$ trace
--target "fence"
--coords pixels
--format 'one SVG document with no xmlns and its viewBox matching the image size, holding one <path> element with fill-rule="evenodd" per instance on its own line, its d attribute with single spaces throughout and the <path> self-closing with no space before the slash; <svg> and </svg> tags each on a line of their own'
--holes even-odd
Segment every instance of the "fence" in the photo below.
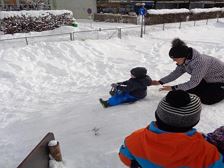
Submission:
<svg viewBox="0 0 224 168">
<path fill-rule="evenodd" d="M 79 31 L 67 33 L 54 34 L 41 36 L 29 36 L 16 38 L 4 39 L 0 39 L 0 43 L 2 47 L 4 43 L 5 44 L 10 45 L 10 44 L 15 43 L 22 45 L 27 44 L 25 45 L 31 44 L 36 42 L 45 41 L 49 42 L 60 41 L 68 41 L 68 40 L 72 41 L 77 40 L 96 39 L 108 39 L 117 37 L 121 39 L 122 37 L 122 29 L 131 29 L 140 27 L 138 26 L 133 26 L 135 27 L 121 28 L 117 28 L 103 29 L 101 28 L 93 30 Z"/>
<path fill-rule="evenodd" d="M 0 39 L 0 48 L 3 47 L 8 46 L 8 45 L 12 46 L 16 43 L 16 46 L 22 46 L 42 41 L 46 42 L 64 41 L 85 40 L 91 39 L 94 40 L 103 39 L 120 38 L 120 39 L 124 36 L 130 35 L 135 36 L 140 36 L 140 32 L 141 26 L 139 25 L 135 25 L 137 26 L 119 28 L 115 28 L 105 29 L 101 28 L 93 30 L 79 31 L 67 33 L 55 34 L 39 36 L 31 36 L 15 38 L 7 39 Z M 214 22 L 219 22 L 221 18 L 213 19 L 199 20 L 184 22 L 170 23 L 166 23 L 155 25 L 148 25 L 144 27 L 144 33 L 146 34 L 153 31 L 158 31 L 168 29 L 180 29 L 185 26 L 189 27 L 190 26 L 206 25 L 210 22 L 208 21 L 210 20 Z"/>
</svg>

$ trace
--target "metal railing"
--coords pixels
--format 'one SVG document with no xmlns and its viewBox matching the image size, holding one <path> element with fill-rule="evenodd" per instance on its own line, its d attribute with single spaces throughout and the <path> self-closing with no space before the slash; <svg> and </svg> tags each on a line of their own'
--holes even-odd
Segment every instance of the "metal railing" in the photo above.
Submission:
<svg viewBox="0 0 224 168">
<path fill-rule="evenodd" d="M 117 38 L 121 39 L 124 36 L 129 35 L 136 36 L 140 36 L 141 25 L 137 25 L 137 26 L 126 27 L 120 28 L 109 28 L 105 29 L 101 28 L 93 30 L 78 31 L 65 33 L 36 36 L 30 36 L 14 38 L 0 39 L 0 46 L 3 47 L 5 43 L 7 46 L 17 42 L 17 44 L 22 45 L 27 45 L 32 44 L 38 42 L 45 42 L 66 41 L 82 40 L 94 39 L 92 40 L 105 39 Z M 193 21 L 183 22 L 161 24 L 157 25 L 153 25 L 145 26 L 144 29 L 144 34 L 148 33 L 149 32 L 159 30 L 157 31 L 168 29 L 180 29 L 185 26 L 197 26 L 202 24 L 204 25 L 209 23 L 209 20 L 214 20 L 219 23 L 219 18 L 215 18 L 217 19 L 210 19 Z"/>
<path fill-rule="evenodd" d="M 100 37 L 99 33 L 102 32 L 108 32 L 103 39 L 107 38 L 108 39 L 115 37 L 122 38 L 121 29 L 124 29 L 122 28 L 114 28 L 104 29 L 101 28 L 94 30 L 78 31 L 67 33 L 54 34 L 38 36 L 30 36 L 14 38 L 0 39 L 0 44 L 1 42 L 5 42 L 9 43 L 15 41 L 13 42 L 17 42 L 19 41 L 24 43 L 24 41 L 26 45 L 37 42 L 41 41 L 45 41 L 47 39 L 48 42 L 53 41 L 58 41 L 58 40 L 62 41 L 66 41 L 71 40 L 69 41 L 77 40 L 96 39 L 100 39 Z M 133 27 L 129 27 L 129 29 L 132 28 L 134 28 Z M 136 26 L 134 27 L 135 29 L 136 27 Z M 138 25 L 137 27 L 139 27 Z M 55 38 L 56 36 L 56 40 Z"/>
</svg>

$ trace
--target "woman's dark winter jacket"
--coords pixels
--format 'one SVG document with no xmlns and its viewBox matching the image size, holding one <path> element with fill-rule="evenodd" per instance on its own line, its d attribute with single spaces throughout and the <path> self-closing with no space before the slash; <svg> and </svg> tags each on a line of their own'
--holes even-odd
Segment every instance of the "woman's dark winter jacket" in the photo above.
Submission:
<svg viewBox="0 0 224 168">
<path fill-rule="evenodd" d="M 118 85 L 117 89 L 122 91 L 124 92 L 128 92 L 130 95 L 140 99 L 145 97 L 147 94 L 147 86 L 150 86 L 151 85 L 151 81 L 152 81 L 150 77 L 147 75 L 143 78 L 130 78 L 129 80 L 122 82 L 118 83 Z"/>
<path fill-rule="evenodd" d="M 181 90 L 189 90 L 196 87 L 202 80 L 203 79 L 208 83 L 224 83 L 224 62 L 218 59 L 204 54 L 200 54 L 199 52 L 194 49 L 192 49 L 192 53 L 191 58 L 187 58 L 184 64 L 182 65 L 178 65 L 175 70 L 165 77 L 159 80 L 163 84 L 168 83 L 175 80 L 180 77 L 180 76 L 186 72 L 191 75 L 191 76 L 190 80 L 184 83 L 176 85 L 174 89 Z"/>
</svg>

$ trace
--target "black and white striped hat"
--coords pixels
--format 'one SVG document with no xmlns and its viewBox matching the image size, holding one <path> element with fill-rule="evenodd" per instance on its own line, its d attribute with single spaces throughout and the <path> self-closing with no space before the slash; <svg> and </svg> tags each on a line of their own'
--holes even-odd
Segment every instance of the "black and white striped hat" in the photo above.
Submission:
<svg viewBox="0 0 224 168">
<path fill-rule="evenodd" d="M 156 111 L 156 115 L 157 121 L 161 122 L 166 125 L 175 128 L 191 128 L 196 125 L 199 121 L 200 119 L 201 107 L 201 103 L 200 99 L 196 95 L 190 94 L 185 91 L 179 90 L 175 90 L 177 91 L 170 91 L 167 95 L 167 96 L 162 99 L 159 104 Z"/>
</svg>

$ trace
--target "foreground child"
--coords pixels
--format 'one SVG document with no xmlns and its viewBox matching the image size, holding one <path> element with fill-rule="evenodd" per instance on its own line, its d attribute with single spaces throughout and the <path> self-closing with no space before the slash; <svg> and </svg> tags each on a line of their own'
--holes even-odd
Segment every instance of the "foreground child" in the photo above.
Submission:
<svg viewBox="0 0 224 168">
<path fill-rule="evenodd" d="M 147 71 L 146 68 L 142 67 L 135 67 L 137 68 L 133 68 L 130 72 L 131 74 L 131 78 L 128 80 L 123 82 L 115 83 L 114 83 L 111 85 L 114 90 L 113 93 L 110 92 L 112 96 L 107 100 L 100 99 L 100 103 L 106 108 L 110 106 L 113 106 L 118 105 L 124 103 L 130 102 L 134 102 L 143 98 L 147 95 L 147 86 L 150 86 L 151 84 L 151 78 L 147 75 Z"/>
<path fill-rule="evenodd" d="M 177 90 L 175 91 L 171 91 L 161 100 L 155 113 L 156 121 L 151 123 L 146 127 L 136 131 L 125 138 L 124 144 L 121 146 L 119 156 L 122 162 L 129 167 L 134 168 L 224 168 L 223 157 L 216 147 L 208 142 L 203 135 L 193 128 L 200 120 L 201 104 L 199 97 L 181 90 Z"/>
</svg>

